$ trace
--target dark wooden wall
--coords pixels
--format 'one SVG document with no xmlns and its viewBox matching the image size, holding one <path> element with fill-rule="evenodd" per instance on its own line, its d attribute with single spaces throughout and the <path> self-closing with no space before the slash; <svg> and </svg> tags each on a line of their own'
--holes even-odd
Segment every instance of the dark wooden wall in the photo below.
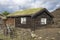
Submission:
<svg viewBox="0 0 60 40">
<path fill-rule="evenodd" d="M 51 24 L 52 24 L 53 20 L 54 19 L 47 14 L 46 13 L 45 11 L 43 14 L 42 12 L 42 14 L 37 16 L 36 18 L 26 17 L 27 18 L 26 21 L 27 21 L 26 24 L 21 24 L 21 17 L 16 17 L 15 20 L 15 26 L 18 27 L 29 28 L 36 29 L 34 28 L 45 26 L 45 25 L 42 25 L 40 24 L 41 18 L 47 18 L 47 24 L 46 25 Z"/>
<path fill-rule="evenodd" d="M 18 27 L 28 28 L 31 27 L 31 21 L 32 23 L 31 18 L 32 17 L 26 17 L 27 19 L 26 20 L 26 24 L 21 24 L 21 17 L 16 17 L 15 20 L 15 26 Z"/>
<path fill-rule="evenodd" d="M 42 14 L 38 16 L 35 18 L 34 19 L 33 21 L 32 19 L 32 24 L 35 28 L 36 29 L 42 27 L 49 25 L 53 23 L 53 18 L 46 14 L 47 13 L 42 13 Z M 43 25 L 41 23 L 41 18 L 47 18 L 47 24 Z"/>
</svg>

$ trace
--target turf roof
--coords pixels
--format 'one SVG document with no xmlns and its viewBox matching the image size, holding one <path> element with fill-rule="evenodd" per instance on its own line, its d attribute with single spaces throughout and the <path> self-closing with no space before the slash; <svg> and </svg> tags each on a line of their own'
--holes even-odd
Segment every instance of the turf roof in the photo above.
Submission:
<svg viewBox="0 0 60 40">
<path fill-rule="evenodd" d="M 39 11 L 43 10 L 45 8 L 30 8 L 32 9 L 28 9 L 21 11 L 17 11 L 8 15 L 8 17 L 13 16 L 19 16 L 28 15 L 32 15 Z"/>
</svg>

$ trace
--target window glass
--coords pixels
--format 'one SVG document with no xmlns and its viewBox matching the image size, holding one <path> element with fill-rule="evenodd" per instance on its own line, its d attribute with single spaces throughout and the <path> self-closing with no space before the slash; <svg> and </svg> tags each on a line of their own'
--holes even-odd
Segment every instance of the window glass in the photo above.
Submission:
<svg viewBox="0 0 60 40">
<path fill-rule="evenodd" d="M 21 20 L 21 24 L 26 24 L 26 17 L 22 17 Z"/>
<path fill-rule="evenodd" d="M 47 22 L 46 23 L 47 19 L 45 18 L 41 18 L 41 24 L 46 24 Z"/>
</svg>

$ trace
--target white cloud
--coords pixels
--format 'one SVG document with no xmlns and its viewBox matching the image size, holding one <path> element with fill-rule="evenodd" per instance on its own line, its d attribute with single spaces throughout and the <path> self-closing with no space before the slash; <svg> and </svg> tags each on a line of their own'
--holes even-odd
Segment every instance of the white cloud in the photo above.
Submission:
<svg viewBox="0 0 60 40">
<path fill-rule="evenodd" d="M 13 2 L 14 3 L 18 5 L 23 5 L 27 2 L 29 1 L 27 0 L 18 0 L 14 1 L 16 0 L 12 0 Z"/>
<path fill-rule="evenodd" d="M 57 7 L 58 9 L 58 5 L 60 8 L 60 0 L 36 0 L 36 2 L 31 5 L 32 9 L 34 6 L 35 8 L 40 7 L 46 8 L 50 11 L 52 11 L 56 9 Z"/>
<path fill-rule="evenodd" d="M 0 0 L 0 4 L 3 5 L 5 5 L 9 3 L 11 1 L 9 0 Z"/>
<path fill-rule="evenodd" d="M 50 11 L 54 10 L 59 7 L 60 7 L 60 0 L 0 0 L 0 6 L 2 5 L 2 7 L 1 7 L 0 7 L 1 8 L 4 7 L 2 8 L 7 8 L 5 10 L 7 9 L 7 11 L 10 10 L 8 11 L 13 10 L 14 11 L 22 9 L 31 8 L 35 8 L 42 7 L 46 8 Z M 7 7 L 5 7 L 5 6 L 6 6 Z M 3 9 L 0 9 L 1 10 Z"/>
</svg>

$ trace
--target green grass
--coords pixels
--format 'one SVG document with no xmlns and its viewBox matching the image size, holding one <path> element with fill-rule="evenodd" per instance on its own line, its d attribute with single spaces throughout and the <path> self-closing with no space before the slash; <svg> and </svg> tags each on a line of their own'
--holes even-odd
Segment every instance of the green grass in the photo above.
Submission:
<svg viewBox="0 0 60 40">
<path fill-rule="evenodd" d="M 10 40 L 10 37 L 8 36 L 4 36 L 4 34 L 0 34 L 0 39 L 6 40 Z"/>
<path fill-rule="evenodd" d="M 31 8 L 33 9 L 28 9 L 21 11 L 17 11 L 13 13 L 8 15 L 9 16 L 15 16 L 26 15 L 30 15 L 34 14 L 39 11 L 43 10 L 45 8 Z"/>
</svg>

